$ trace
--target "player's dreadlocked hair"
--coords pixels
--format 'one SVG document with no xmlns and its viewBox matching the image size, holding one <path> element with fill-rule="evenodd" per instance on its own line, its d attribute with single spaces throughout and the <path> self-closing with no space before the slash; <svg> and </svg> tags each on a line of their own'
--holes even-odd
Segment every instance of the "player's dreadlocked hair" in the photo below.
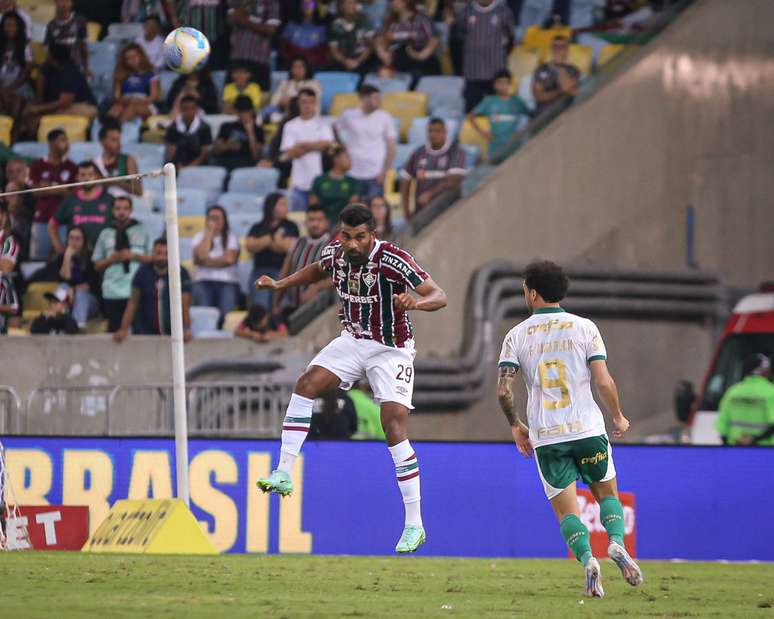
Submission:
<svg viewBox="0 0 774 619">
<path fill-rule="evenodd" d="M 356 227 L 365 223 L 371 232 L 376 229 L 376 221 L 370 209 L 362 204 L 357 203 L 346 206 L 342 211 L 339 218 L 341 223 L 352 227 Z"/>
<path fill-rule="evenodd" d="M 525 284 L 528 289 L 535 290 L 547 303 L 555 303 L 560 301 L 565 297 L 569 284 L 569 280 L 560 266 L 550 261 L 536 261 L 531 263 L 525 268 L 524 273 Z"/>
</svg>

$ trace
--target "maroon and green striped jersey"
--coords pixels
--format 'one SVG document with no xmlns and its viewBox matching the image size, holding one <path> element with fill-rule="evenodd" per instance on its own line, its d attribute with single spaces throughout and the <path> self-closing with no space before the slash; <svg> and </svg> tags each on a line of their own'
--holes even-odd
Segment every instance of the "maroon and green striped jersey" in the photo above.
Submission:
<svg viewBox="0 0 774 619">
<path fill-rule="evenodd" d="M 429 277 L 409 253 L 388 242 L 377 241 L 366 263 L 359 265 L 351 264 L 338 240 L 323 249 L 319 263 L 324 271 L 331 273 L 335 288 L 341 300 L 339 316 L 345 330 L 357 339 L 369 339 L 390 347 L 402 348 L 413 339 L 413 328 L 407 312 L 395 308 L 393 295 L 405 293 L 408 288 L 414 289 Z"/>
</svg>

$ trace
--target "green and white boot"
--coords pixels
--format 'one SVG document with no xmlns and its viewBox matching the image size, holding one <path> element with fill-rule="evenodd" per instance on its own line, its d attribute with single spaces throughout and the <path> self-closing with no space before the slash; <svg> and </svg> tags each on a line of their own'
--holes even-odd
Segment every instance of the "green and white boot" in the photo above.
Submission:
<svg viewBox="0 0 774 619">
<path fill-rule="evenodd" d="M 404 529 L 400 539 L 397 544 L 395 550 L 396 553 L 406 553 L 415 552 L 426 540 L 426 535 L 424 529 L 415 525 L 407 524 Z"/>
<path fill-rule="evenodd" d="M 265 493 L 270 492 L 276 493 L 284 497 L 291 495 L 293 488 L 293 484 L 289 474 L 278 470 L 274 470 L 269 477 L 260 479 L 257 482 L 257 487 Z"/>
</svg>

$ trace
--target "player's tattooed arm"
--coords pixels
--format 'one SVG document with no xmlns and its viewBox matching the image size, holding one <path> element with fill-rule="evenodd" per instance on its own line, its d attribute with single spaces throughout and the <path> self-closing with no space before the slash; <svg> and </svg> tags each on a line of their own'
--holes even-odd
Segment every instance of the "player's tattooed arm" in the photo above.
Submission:
<svg viewBox="0 0 774 619">
<path fill-rule="evenodd" d="M 518 426 L 518 420 L 514 412 L 513 383 L 518 368 L 510 365 L 504 365 L 499 367 L 498 390 L 498 400 L 502 411 L 511 426 Z"/>
</svg>

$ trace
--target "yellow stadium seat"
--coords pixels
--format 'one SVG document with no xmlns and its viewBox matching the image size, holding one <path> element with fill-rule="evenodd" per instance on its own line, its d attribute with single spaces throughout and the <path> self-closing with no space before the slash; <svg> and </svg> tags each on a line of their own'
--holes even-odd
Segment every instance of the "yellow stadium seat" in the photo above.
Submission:
<svg viewBox="0 0 774 619">
<path fill-rule="evenodd" d="M 278 129 L 278 125 L 275 123 L 267 123 L 262 125 L 264 133 L 264 139 L 266 144 L 270 143 L 276 133 Z"/>
<path fill-rule="evenodd" d="M 90 21 L 86 23 L 87 29 L 87 40 L 90 42 L 98 42 L 102 29 L 102 25 L 97 22 Z"/>
<path fill-rule="evenodd" d="M 181 267 L 186 269 L 191 277 L 193 278 L 195 273 L 195 266 L 193 262 L 193 260 L 184 260 L 186 261 L 181 261 Z"/>
<path fill-rule="evenodd" d="M 547 29 L 543 29 L 536 26 L 529 26 L 526 31 L 522 42 L 522 46 L 532 49 L 539 50 L 542 54 L 544 50 L 549 50 L 551 43 L 556 36 L 564 36 L 569 39 L 572 35 L 572 29 L 569 27 L 563 27 Z"/>
<path fill-rule="evenodd" d="M 519 83 L 524 76 L 532 74 L 539 64 L 539 54 L 535 50 L 527 48 L 524 46 L 516 46 L 509 55 L 508 62 L 508 68 L 512 74 L 512 93 L 516 93 L 519 87 Z"/>
<path fill-rule="evenodd" d="M 33 319 L 39 315 L 40 313 L 48 308 L 48 302 L 45 298 L 45 293 L 52 293 L 61 285 L 57 282 L 34 282 L 29 285 L 24 296 L 23 306 L 24 310 L 23 315 L 25 320 L 29 318 Z"/>
<path fill-rule="evenodd" d="M 625 45 L 619 44 L 608 44 L 601 49 L 597 63 L 598 68 L 599 67 L 603 66 L 618 54 L 625 49 Z"/>
<path fill-rule="evenodd" d="M 397 171 L 392 167 L 387 173 L 385 177 L 384 190 L 384 196 L 389 205 L 400 205 L 401 199 L 400 193 L 396 189 Z"/>
<path fill-rule="evenodd" d="M 142 142 L 163 143 L 166 129 L 171 122 L 170 115 L 153 115 L 148 118 L 145 123 L 146 128 L 142 135 Z"/>
<path fill-rule="evenodd" d="M 70 142 L 83 142 L 88 140 L 87 131 L 90 122 L 88 118 L 82 116 L 72 115 L 45 115 L 41 118 L 38 133 L 38 142 L 46 142 L 46 137 L 48 132 L 56 128 L 63 128 Z"/>
<path fill-rule="evenodd" d="M 593 58 L 593 49 L 589 46 L 575 44 L 571 44 L 569 49 L 568 58 L 568 62 L 578 68 L 583 76 L 587 76 L 591 73 Z"/>
<path fill-rule="evenodd" d="M 12 117 L 6 116 L 0 116 L 0 142 L 2 142 L 8 147 L 11 143 L 11 132 L 14 122 Z"/>
<path fill-rule="evenodd" d="M 205 221 L 205 217 L 200 215 L 195 215 L 191 216 L 181 216 L 178 220 L 178 227 L 180 236 L 188 238 L 195 236 L 199 232 L 204 231 Z"/>
<path fill-rule="evenodd" d="M 360 98 L 358 93 L 339 93 L 334 95 L 329 113 L 333 116 L 338 116 L 347 109 L 359 107 Z"/>
<path fill-rule="evenodd" d="M 288 213 L 288 219 L 294 222 L 298 226 L 300 235 L 302 236 L 306 235 L 306 212 L 295 211 Z"/>
<path fill-rule="evenodd" d="M 225 331 L 235 332 L 238 327 L 246 317 L 248 312 L 246 311 L 235 310 L 229 312 L 225 315 L 222 329 Z"/>
<path fill-rule="evenodd" d="M 42 42 L 32 41 L 31 44 L 32 62 L 36 65 L 43 65 L 47 58 L 47 48 Z"/>
<path fill-rule="evenodd" d="M 470 120 L 466 118 L 461 129 L 459 137 L 459 142 L 463 144 L 476 145 L 480 148 L 482 157 L 486 159 L 488 148 L 488 141 L 481 136 L 472 125 Z M 489 120 L 488 117 L 480 116 L 476 118 L 479 125 L 486 131 L 490 130 Z"/>
<path fill-rule="evenodd" d="M 400 120 L 400 130 L 401 140 L 405 142 L 407 138 L 411 123 L 415 118 L 426 116 L 428 109 L 428 94 L 420 92 L 395 92 L 385 94 L 383 98 L 383 108 Z"/>
</svg>

